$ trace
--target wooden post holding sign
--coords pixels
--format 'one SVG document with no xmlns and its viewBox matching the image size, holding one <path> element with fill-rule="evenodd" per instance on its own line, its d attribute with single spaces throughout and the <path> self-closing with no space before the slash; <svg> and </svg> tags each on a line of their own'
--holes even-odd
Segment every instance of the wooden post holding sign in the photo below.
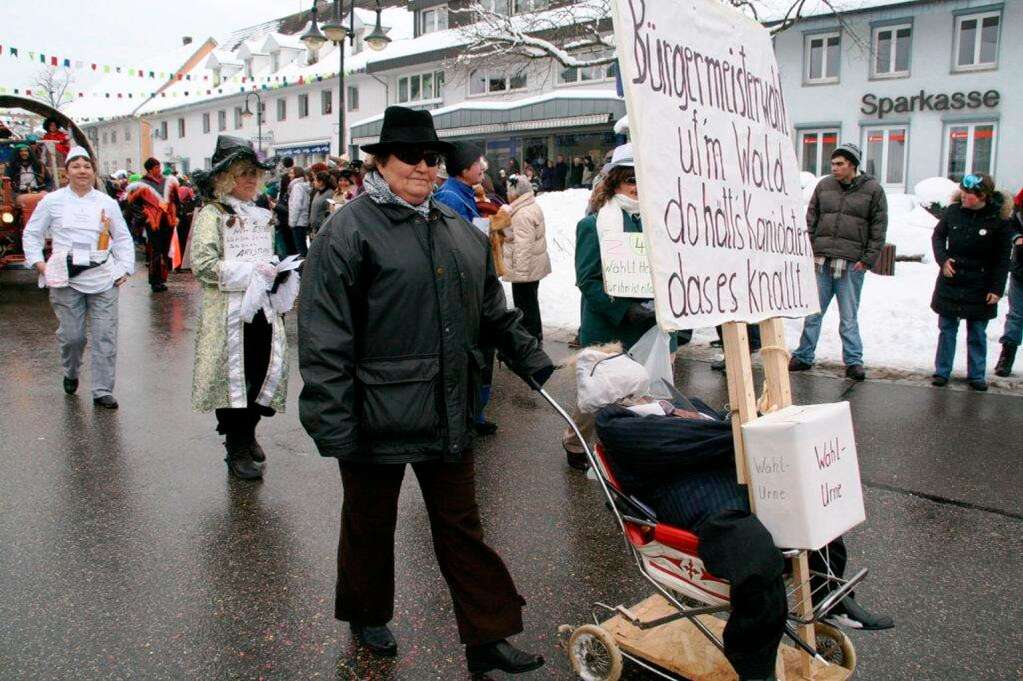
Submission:
<svg viewBox="0 0 1023 681">
<path fill-rule="evenodd" d="M 777 410 L 792 403 L 781 317 L 801 318 L 819 311 L 812 251 L 803 207 L 789 118 L 770 36 L 761 25 L 718 0 L 615 0 L 613 14 L 617 51 L 633 143 L 644 237 L 647 245 L 658 322 L 667 332 L 722 324 L 730 401 L 733 417 L 738 481 L 750 480 L 741 425 L 758 417 L 745 324 L 761 323 L 767 402 L 763 411 Z M 799 615 L 811 618 L 806 553 L 795 559 L 794 574 L 797 583 L 806 583 Z M 798 670 L 789 669 L 788 678 L 811 678 L 814 673 L 811 657 L 802 654 Z M 815 643 L 811 626 L 799 632 L 812 647 Z"/>
</svg>

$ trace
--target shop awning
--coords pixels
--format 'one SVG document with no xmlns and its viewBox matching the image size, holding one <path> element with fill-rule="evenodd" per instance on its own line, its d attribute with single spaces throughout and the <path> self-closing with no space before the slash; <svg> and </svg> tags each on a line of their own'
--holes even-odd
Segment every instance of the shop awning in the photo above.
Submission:
<svg viewBox="0 0 1023 681">
<path fill-rule="evenodd" d="M 329 154 L 331 150 L 331 146 L 329 141 L 318 141 L 316 142 L 308 142 L 290 145 L 274 145 L 275 153 L 279 156 L 295 156 L 319 153 L 322 154 Z"/>
<path fill-rule="evenodd" d="M 449 107 L 444 107 L 431 111 L 439 138 L 452 138 L 501 134 L 519 131 L 542 132 L 589 126 L 610 125 L 625 114 L 625 102 L 612 91 L 563 91 L 517 100 L 500 102 L 486 101 L 465 101 Z M 378 140 L 382 124 L 382 116 L 375 116 L 351 126 L 353 144 L 365 144 Z"/>
</svg>

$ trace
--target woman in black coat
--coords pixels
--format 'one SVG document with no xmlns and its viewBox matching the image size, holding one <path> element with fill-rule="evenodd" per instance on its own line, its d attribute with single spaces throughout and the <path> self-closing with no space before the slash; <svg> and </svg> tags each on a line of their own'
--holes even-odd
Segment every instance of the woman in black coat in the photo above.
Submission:
<svg viewBox="0 0 1023 681">
<path fill-rule="evenodd" d="M 935 359 L 935 371 L 932 383 L 940 387 L 947 384 L 953 367 L 959 320 L 967 322 L 968 381 L 973 390 L 987 390 L 986 375 L 987 323 L 997 315 L 997 304 L 1004 292 L 1008 272 L 1011 230 L 1008 224 L 1012 206 L 1011 201 L 995 190 L 993 179 L 985 174 L 970 174 L 963 178 L 959 191 L 935 228 L 932 239 L 935 260 L 941 268 L 930 306 L 939 316 L 939 337 Z"/>
</svg>

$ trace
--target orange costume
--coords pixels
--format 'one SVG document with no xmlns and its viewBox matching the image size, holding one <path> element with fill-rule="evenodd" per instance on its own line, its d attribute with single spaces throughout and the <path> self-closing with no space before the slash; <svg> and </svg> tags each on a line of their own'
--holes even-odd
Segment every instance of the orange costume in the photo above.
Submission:
<svg viewBox="0 0 1023 681">
<path fill-rule="evenodd" d="M 140 181 L 133 183 L 127 188 L 128 202 L 141 208 L 141 212 L 145 219 L 147 239 L 147 255 L 149 262 L 149 283 L 154 290 L 161 290 L 168 277 L 170 267 L 180 267 L 183 255 L 177 235 L 176 227 L 178 223 L 177 209 L 179 201 L 178 182 L 173 176 L 162 177 L 158 182 L 150 175 L 146 175 Z"/>
</svg>

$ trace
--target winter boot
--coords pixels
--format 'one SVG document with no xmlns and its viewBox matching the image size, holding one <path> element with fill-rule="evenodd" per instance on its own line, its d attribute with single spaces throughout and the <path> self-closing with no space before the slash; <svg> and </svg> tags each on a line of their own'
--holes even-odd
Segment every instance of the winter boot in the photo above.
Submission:
<svg viewBox="0 0 1023 681">
<path fill-rule="evenodd" d="M 466 645 L 466 652 L 467 663 L 470 673 L 478 675 L 496 669 L 500 670 L 509 674 L 518 674 L 534 670 L 544 665 L 544 657 L 518 649 L 503 639 L 492 643 L 480 645 Z"/>
<path fill-rule="evenodd" d="M 1006 377 L 1011 376 L 1016 353 L 1018 348 L 1018 344 L 1003 342 L 1001 353 L 993 373 L 1000 377 Z"/>
<path fill-rule="evenodd" d="M 225 460 L 229 473 L 242 480 L 258 480 L 262 478 L 262 468 L 253 460 L 250 444 L 238 444 L 234 442 L 225 442 L 226 455 Z"/>
</svg>

